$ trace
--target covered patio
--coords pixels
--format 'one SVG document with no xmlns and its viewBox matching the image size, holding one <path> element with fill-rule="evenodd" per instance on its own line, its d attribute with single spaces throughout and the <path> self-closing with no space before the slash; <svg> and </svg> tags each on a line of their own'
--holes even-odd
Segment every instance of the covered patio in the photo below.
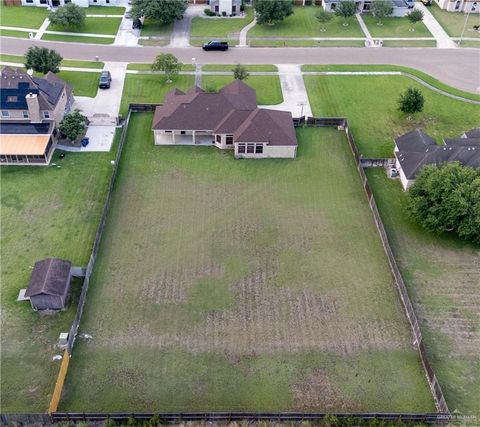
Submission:
<svg viewBox="0 0 480 427">
<path fill-rule="evenodd" d="M 212 134 L 204 132 L 188 131 L 170 131 L 172 132 L 165 131 L 165 133 L 157 133 L 156 138 L 156 145 L 203 145 L 210 146 L 214 144 L 214 138 Z"/>
</svg>

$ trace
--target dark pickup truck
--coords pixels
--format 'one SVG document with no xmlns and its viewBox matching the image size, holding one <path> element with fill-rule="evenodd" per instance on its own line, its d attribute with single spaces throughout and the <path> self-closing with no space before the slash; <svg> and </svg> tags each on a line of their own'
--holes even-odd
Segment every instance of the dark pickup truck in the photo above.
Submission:
<svg viewBox="0 0 480 427">
<path fill-rule="evenodd" d="M 211 51 L 215 50 L 224 51 L 228 50 L 228 42 L 222 42 L 217 40 L 213 40 L 209 42 L 202 45 L 203 50 L 207 51 Z"/>
</svg>

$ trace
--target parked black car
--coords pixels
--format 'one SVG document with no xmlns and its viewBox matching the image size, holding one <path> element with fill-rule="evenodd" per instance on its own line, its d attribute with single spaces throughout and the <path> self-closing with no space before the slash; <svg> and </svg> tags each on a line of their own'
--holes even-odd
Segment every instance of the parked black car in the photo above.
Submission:
<svg viewBox="0 0 480 427">
<path fill-rule="evenodd" d="M 421 0 L 422 3 L 426 6 L 431 6 L 432 4 L 432 0 Z"/>
<path fill-rule="evenodd" d="M 204 44 L 203 44 L 202 48 L 206 51 L 211 51 L 215 50 L 224 51 L 228 50 L 228 42 L 222 42 L 217 40 L 213 40 L 209 42 Z"/>
<path fill-rule="evenodd" d="M 132 29 L 141 29 L 143 26 L 142 20 L 140 19 L 134 19 L 132 23 Z"/>
<path fill-rule="evenodd" d="M 111 75 L 109 71 L 105 70 L 101 72 L 99 83 L 99 88 L 103 89 L 107 89 L 110 88 L 111 82 Z"/>
</svg>

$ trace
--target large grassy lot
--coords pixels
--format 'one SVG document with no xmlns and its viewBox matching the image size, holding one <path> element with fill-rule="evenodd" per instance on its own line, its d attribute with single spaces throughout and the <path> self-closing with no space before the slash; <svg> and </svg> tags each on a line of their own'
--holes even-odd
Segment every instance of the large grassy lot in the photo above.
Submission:
<svg viewBox="0 0 480 427">
<path fill-rule="evenodd" d="M 433 91 L 403 76 L 304 76 L 313 113 L 318 116 L 347 116 L 360 151 L 366 157 L 393 157 L 394 137 L 419 127 L 441 142 L 443 137 L 459 136 L 463 131 L 478 126 L 478 119 L 480 112 L 480 106 L 458 101 Z M 424 111 L 410 120 L 397 109 L 399 95 L 409 87 L 419 87 L 426 98 Z"/>
<path fill-rule="evenodd" d="M 344 37 L 365 37 L 355 17 L 347 19 L 349 26 L 343 26 L 344 19 L 336 16 L 328 23 L 324 24 L 320 24 L 315 16 L 321 8 L 313 6 L 305 7 L 304 6 L 294 7 L 294 14 L 284 20 L 272 26 L 266 25 L 257 25 L 248 32 L 248 37 Z M 322 32 L 320 28 L 324 28 L 327 30 Z"/>
<path fill-rule="evenodd" d="M 192 21 L 190 36 L 194 37 L 215 37 L 219 38 L 226 37 L 230 35 L 237 35 L 243 27 L 249 24 L 253 19 L 253 8 L 249 7 L 246 10 L 246 14 L 244 18 L 210 18 L 194 17 Z"/>
<path fill-rule="evenodd" d="M 50 24 L 47 29 L 49 31 L 69 32 L 74 33 L 85 33 L 107 35 L 116 35 L 121 22 L 121 16 L 116 18 L 86 17 L 85 24 L 78 28 L 68 30 L 63 27 L 56 25 Z"/>
<path fill-rule="evenodd" d="M 176 87 L 184 91 L 190 89 L 194 84 L 194 75 L 178 75 L 174 78 L 172 83 L 166 83 L 166 77 L 163 75 L 155 75 L 127 74 L 125 79 L 120 110 L 120 114 L 127 114 L 129 103 L 159 103 L 163 102 L 165 94 Z"/>
<path fill-rule="evenodd" d="M 283 97 L 279 78 L 277 75 L 265 76 L 250 76 L 244 82 L 256 90 L 257 101 L 259 105 L 273 105 L 283 102 Z M 233 76 L 203 75 L 202 78 L 202 85 L 204 89 L 213 90 L 218 90 L 229 83 L 233 81 Z"/>
<path fill-rule="evenodd" d="M 411 347 L 409 330 L 388 267 L 344 134 L 333 129 L 299 129 L 299 154 L 297 160 L 234 160 L 231 152 L 224 152 L 211 147 L 154 147 L 151 129 L 152 114 L 138 113 L 132 117 L 109 215 L 80 330 L 92 334 L 95 340 L 78 342 L 72 358 L 61 409 L 75 411 L 87 408 L 98 410 L 325 410 L 430 411 L 435 409 L 416 351 Z"/>
<path fill-rule="evenodd" d="M 0 25 L 5 26 L 27 28 L 37 29 L 41 26 L 48 14 L 47 8 L 35 7 L 13 6 L 5 6 L 2 1 L 0 4 Z"/>
<path fill-rule="evenodd" d="M 1 185 L 1 251 L 2 265 L 1 274 L 2 308 L 1 329 L 1 382 L 2 412 L 46 412 L 59 367 L 58 362 L 53 362 L 52 357 L 61 352 L 56 346 L 60 332 L 67 332 L 75 315 L 76 297 L 68 310 L 52 316 L 42 316 L 32 310 L 29 303 L 15 301 L 20 289 L 27 287 L 33 265 L 37 260 L 53 256 L 71 260 L 75 266 L 87 264 L 107 190 L 107 183 L 111 173 L 111 153 L 66 153 L 65 159 L 60 159 L 57 152 L 51 161 L 59 167 L 2 167 L 0 171 Z M 72 293 L 78 296 L 80 282 L 74 282 Z"/>
<path fill-rule="evenodd" d="M 160 36 L 169 37 L 172 31 L 173 27 L 173 23 L 165 25 L 159 24 L 158 22 L 146 19 L 143 26 L 141 30 L 141 36 Z"/>
<path fill-rule="evenodd" d="M 480 15 L 477 13 L 470 13 L 467 21 L 465 13 L 449 12 L 441 9 L 433 2 L 433 3 L 429 10 L 448 34 L 453 37 L 460 37 L 464 28 L 466 19 L 467 23 L 465 30 L 464 37 L 469 37 L 480 38 L 480 32 L 474 30 L 473 25 L 480 25 Z"/>
<path fill-rule="evenodd" d="M 372 37 L 433 37 L 423 22 L 420 22 L 412 26 L 412 25 L 407 18 L 389 17 L 382 19 L 382 25 L 378 25 L 377 20 L 373 15 L 362 14 L 362 18 L 367 26 Z M 412 27 L 415 31 L 409 31 Z"/>
<path fill-rule="evenodd" d="M 430 358 L 441 385 L 451 412 L 457 410 L 461 413 L 480 414 L 480 247 L 474 247 L 453 237 L 436 235 L 426 232 L 409 219 L 406 210 L 406 195 L 401 189 L 400 182 L 387 179 L 385 171 L 368 169 L 367 174 L 394 252 L 404 277 L 421 324 L 422 331 Z M 478 424 L 473 420 L 473 426 Z"/>
</svg>

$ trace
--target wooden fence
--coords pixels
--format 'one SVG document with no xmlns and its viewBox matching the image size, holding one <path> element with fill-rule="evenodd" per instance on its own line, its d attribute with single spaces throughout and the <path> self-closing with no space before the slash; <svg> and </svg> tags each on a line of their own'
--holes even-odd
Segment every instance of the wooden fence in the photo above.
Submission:
<svg viewBox="0 0 480 427">
<path fill-rule="evenodd" d="M 49 405 L 48 414 L 51 415 L 52 413 L 57 411 L 60 400 L 64 382 L 67 374 L 69 364 L 70 356 L 69 352 L 65 349 L 59 373 L 57 379 L 52 397 Z"/>
</svg>

